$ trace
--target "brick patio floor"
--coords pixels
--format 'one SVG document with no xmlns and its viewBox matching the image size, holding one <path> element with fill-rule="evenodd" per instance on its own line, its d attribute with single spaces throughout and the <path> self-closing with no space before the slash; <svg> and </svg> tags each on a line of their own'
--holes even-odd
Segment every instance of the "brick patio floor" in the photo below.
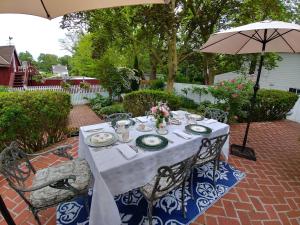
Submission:
<svg viewBox="0 0 300 225">
<path fill-rule="evenodd" d="M 256 150 L 257 158 L 256 162 L 230 156 L 229 163 L 239 169 L 246 173 L 246 178 L 243 180 L 210 208 L 191 225 L 198 225 L 202 224 L 211 225 L 233 225 L 237 224 L 250 225 L 300 225 L 300 124 L 288 121 L 279 121 L 281 122 L 255 123 L 251 126 L 249 141 L 249 145 Z M 28 210 L 25 203 L 20 199 L 14 191 L 9 188 L 4 180 L 0 176 L 1 194 L 17 224 L 35 224 L 32 214 Z M 231 143 L 237 143 L 241 142 L 245 125 L 231 125 Z M 55 225 L 55 207 L 40 213 L 44 225 Z M 46 167 L 58 162 L 57 158 L 51 157 L 34 158 L 34 165 L 40 168 Z M 70 138 L 66 142 L 74 145 L 72 152 L 75 157 L 78 147 L 78 138 Z M 5 224 L 2 217 L 0 217 L 0 225 Z"/>
<path fill-rule="evenodd" d="M 85 125 L 89 125 L 96 124 L 102 122 L 102 120 L 86 105 L 80 105 L 76 106 L 73 106 L 73 108 L 71 111 L 69 116 L 68 127 L 73 128 L 78 128 Z"/>
</svg>

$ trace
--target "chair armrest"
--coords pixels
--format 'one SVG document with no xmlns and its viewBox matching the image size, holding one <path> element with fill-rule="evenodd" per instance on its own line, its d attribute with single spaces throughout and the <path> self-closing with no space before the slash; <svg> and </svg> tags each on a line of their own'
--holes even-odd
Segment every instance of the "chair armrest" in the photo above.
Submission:
<svg viewBox="0 0 300 225">
<path fill-rule="evenodd" d="M 72 145 L 62 145 L 64 146 L 59 146 L 55 148 L 44 152 L 38 153 L 30 153 L 32 154 L 24 153 L 29 157 L 34 157 L 36 156 L 49 154 L 51 153 L 61 157 L 64 157 L 69 159 L 72 160 L 73 158 L 67 151 L 71 149 L 72 149 Z"/>
<path fill-rule="evenodd" d="M 30 192 L 38 190 L 44 188 L 48 186 L 55 188 L 62 189 L 75 189 L 75 188 L 70 185 L 69 183 L 69 179 L 74 181 L 76 180 L 76 176 L 74 175 L 64 175 L 66 176 L 56 177 L 49 181 L 39 185 L 34 185 L 28 188 L 16 187 L 18 186 L 13 185 L 15 189 L 21 192 Z M 70 188 L 69 188 L 70 186 L 72 187 Z"/>
</svg>

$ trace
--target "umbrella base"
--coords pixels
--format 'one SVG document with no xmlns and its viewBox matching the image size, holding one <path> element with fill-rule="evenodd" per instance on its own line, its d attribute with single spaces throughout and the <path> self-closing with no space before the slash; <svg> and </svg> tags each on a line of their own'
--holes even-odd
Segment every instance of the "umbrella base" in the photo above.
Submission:
<svg viewBox="0 0 300 225">
<path fill-rule="evenodd" d="M 251 160 L 256 161 L 255 151 L 252 148 L 248 147 L 244 146 L 246 147 L 244 147 L 241 145 L 232 144 L 231 147 L 230 152 L 231 154 L 239 157 L 244 158 Z"/>
</svg>

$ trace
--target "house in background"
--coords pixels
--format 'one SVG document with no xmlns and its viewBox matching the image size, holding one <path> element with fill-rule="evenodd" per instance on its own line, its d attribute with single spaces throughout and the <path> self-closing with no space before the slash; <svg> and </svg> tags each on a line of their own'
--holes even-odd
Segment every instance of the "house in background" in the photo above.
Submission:
<svg viewBox="0 0 300 225">
<path fill-rule="evenodd" d="M 25 62 L 25 63 L 21 64 L 21 62 L 18 57 L 15 47 L 16 46 L 0 46 L 0 85 L 14 87 L 22 87 L 27 85 L 31 78 L 34 74 L 38 73 L 38 71 L 36 70 Z"/>
<path fill-rule="evenodd" d="M 52 68 L 52 73 L 55 75 L 61 76 L 63 78 L 67 78 L 69 76 L 67 66 L 59 65 L 53 65 Z"/>
<path fill-rule="evenodd" d="M 288 91 L 300 94 L 300 54 L 291 54 L 282 53 L 278 54 L 282 57 L 282 60 L 277 62 L 277 67 L 271 70 L 263 69 L 261 74 L 260 83 L 261 88 L 271 89 L 275 89 Z M 213 83 L 218 83 L 221 81 L 234 79 L 241 75 L 235 72 L 229 72 L 224 74 L 216 75 Z M 254 80 L 257 78 L 254 76 L 249 76 Z"/>
</svg>

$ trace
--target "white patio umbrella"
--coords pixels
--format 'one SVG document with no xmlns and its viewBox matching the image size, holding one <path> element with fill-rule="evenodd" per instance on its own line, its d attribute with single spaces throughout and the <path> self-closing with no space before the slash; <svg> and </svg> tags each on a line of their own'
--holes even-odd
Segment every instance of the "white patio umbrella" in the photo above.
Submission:
<svg viewBox="0 0 300 225">
<path fill-rule="evenodd" d="M 275 52 L 298 53 L 300 52 L 300 25 L 278 21 L 263 21 L 261 22 L 257 22 L 223 31 L 213 34 L 209 39 L 200 49 L 201 52 L 213 53 L 236 54 L 261 53 L 260 61 L 257 76 L 256 82 L 254 86 L 254 93 L 251 100 L 250 115 L 248 117 L 248 121 L 242 146 L 238 145 L 231 145 L 231 154 L 253 160 L 256 160 L 256 158 L 254 150 L 246 146 L 248 134 L 250 126 L 250 117 L 255 104 L 257 92 L 259 89 L 259 82 L 264 59 L 264 52 Z"/>
<path fill-rule="evenodd" d="M 159 4 L 168 3 L 168 0 L 0 0 L 0 13 L 14 13 L 34 15 L 36 16 L 43 17 L 48 19 L 52 19 L 69 13 L 89 10 L 103 8 L 109 8 L 113 7 L 134 5 L 145 4 Z"/>
<path fill-rule="evenodd" d="M 0 0 L 0 13 L 5 13 L 24 14 L 33 15 L 49 19 L 52 19 L 73 12 L 84 11 L 103 8 L 109 8 L 121 6 L 137 5 L 142 4 L 165 4 L 169 2 L 169 0 Z M 106 220 L 111 224 L 120 224 L 121 222 L 118 210 L 116 206 L 114 212 L 109 212 L 114 216 L 109 216 L 109 214 L 100 214 L 105 218 L 102 220 Z M 0 211 L 8 224 L 14 225 L 15 224 L 8 211 L 0 195 Z M 90 221 L 90 224 L 106 224 L 101 221 Z M 107 204 L 113 204 L 114 200 L 113 198 L 111 199 L 105 199 Z"/>
</svg>

